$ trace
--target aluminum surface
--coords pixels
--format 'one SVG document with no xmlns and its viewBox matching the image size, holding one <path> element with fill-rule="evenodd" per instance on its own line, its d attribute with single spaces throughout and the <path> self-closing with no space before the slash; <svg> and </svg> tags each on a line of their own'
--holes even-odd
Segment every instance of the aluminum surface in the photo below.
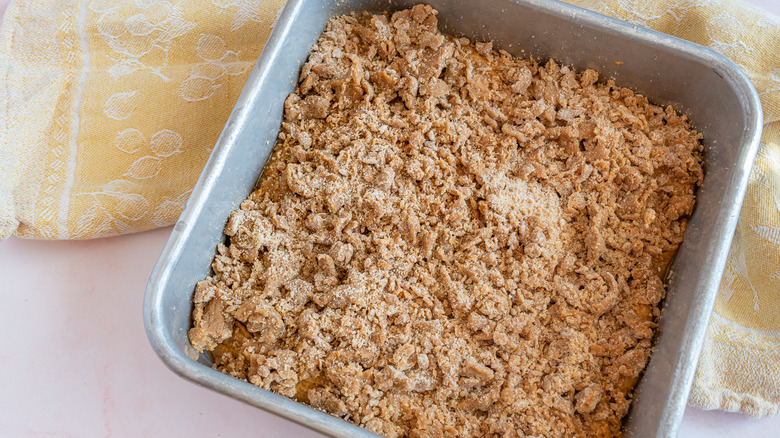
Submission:
<svg viewBox="0 0 780 438">
<path fill-rule="evenodd" d="M 658 104 L 672 104 L 688 115 L 696 128 L 705 135 L 705 180 L 697 195 L 697 204 L 676 259 L 651 361 L 638 387 L 636 397 L 626 423 L 626 437 L 675 437 L 682 416 L 761 133 L 761 110 L 758 97 L 745 75 L 730 61 L 709 49 L 556 1 L 464 0 L 429 0 L 438 9 L 442 31 L 493 43 L 516 55 L 555 59 L 578 69 L 592 68 L 619 84 L 636 90 Z M 290 0 L 281 12 L 276 25 L 148 282 L 144 305 L 145 325 L 152 347 L 169 368 L 181 376 L 331 436 L 344 437 L 377 436 L 334 417 L 213 370 L 207 355 L 197 355 L 185 336 L 190 325 L 191 299 L 195 283 L 208 275 L 216 244 L 224 240 L 222 229 L 228 216 L 253 188 L 272 149 L 280 125 L 284 98 L 293 90 L 300 66 L 330 17 L 352 11 L 398 10 L 420 2 L 403 0 Z"/>
</svg>

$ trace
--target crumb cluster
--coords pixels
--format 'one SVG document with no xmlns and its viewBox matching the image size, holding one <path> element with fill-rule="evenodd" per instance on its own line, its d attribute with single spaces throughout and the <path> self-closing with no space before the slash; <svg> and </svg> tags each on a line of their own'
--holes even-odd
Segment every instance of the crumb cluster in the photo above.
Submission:
<svg viewBox="0 0 780 438">
<path fill-rule="evenodd" d="M 288 97 L 278 142 L 256 190 L 230 216 L 224 231 L 230 244 L 218 246 L 211 275 L 196 285 L 190 341 L 196 349 L 212 351 L 219 370 L 328 412 L 388 437 L 618 436 L 638 378 L 648 361 L 659 301 L 664 297 L 663 271 L 680 242 L 694 203 L 694 188 L 703 181 L 700 136 L 674 108 L 652 105 L 646 98 L 609 81 L 599 83 L 596 71 L 578 72 L 550 61 L 543 65 L 493 49 L 491 44 L 444 36 L 437 29 L 436 10 L 422 5 L 390 15 L 359 14 L 333 18 L 303 66 L 296 91 Z"/>
</svg>

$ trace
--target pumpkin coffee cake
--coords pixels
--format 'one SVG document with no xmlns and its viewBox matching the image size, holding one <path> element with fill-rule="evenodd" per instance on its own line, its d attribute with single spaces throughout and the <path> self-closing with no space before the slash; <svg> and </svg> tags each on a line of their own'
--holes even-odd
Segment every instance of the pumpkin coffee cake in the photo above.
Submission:
<svg viewBox="0 0 780 438">
<path fill-rule="evenodd" d="M 190 342 L 198 349 L 211 351 L 217 369 L 390 437 L 619 436 L 632 391 L 650 356 L 666 266 L 680 243 L 694 204 L 694 190 L 703 180 L 701 136 L 671 107 L 663 108 L 589 70 L 579 72 L 553 62 L 519 59 L 488 44 L 440 34 L 434 9 L 421 5 L 389 15 L 353 14 L 332 19 L 301 70 L 298 86 L 286 101 L 279 139 L 257 187 L 230 217 L 224 230 L 230 242 L 217 248 L 212 275 L 196 285 Z"/>
</svg>

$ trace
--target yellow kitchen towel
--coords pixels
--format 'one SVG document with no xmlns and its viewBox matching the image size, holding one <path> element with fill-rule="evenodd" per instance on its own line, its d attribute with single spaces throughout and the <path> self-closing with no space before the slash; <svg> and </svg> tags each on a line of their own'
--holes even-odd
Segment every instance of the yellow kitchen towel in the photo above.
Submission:
<svg viewBox="0 0 780 438">
<path fill-rule="evenodd" d="M 13 2 L 7 9 L 0 32 L 0 190 L 0 239 L 13 235 L 45 239 L 84 239 L 146 230 L 175 223 L 270 32 L 282 0 L 189 0 L 175 1 L 139 0 L 41 0 Z"/>
<path fill-rule="evenodd" d="M 11 235 L 47 239 L 84 239 L 146 230 L 175 222 L 267 38 L 282 0 L 124 0 L 30 0 L 10 4 L 0 30 L 0 179 L 0 240 Z M 755 417 L 777 413 L 780 402 L 780 102 L 780 20 L 755 8 L 732 0 L 568 0 L 574 4 L 712 47 L 732 59 L 749 75 L 760 94 L 764 109 L 765 131 L 690 399 L 695 406 L 745 412 Z"/>
</svg>

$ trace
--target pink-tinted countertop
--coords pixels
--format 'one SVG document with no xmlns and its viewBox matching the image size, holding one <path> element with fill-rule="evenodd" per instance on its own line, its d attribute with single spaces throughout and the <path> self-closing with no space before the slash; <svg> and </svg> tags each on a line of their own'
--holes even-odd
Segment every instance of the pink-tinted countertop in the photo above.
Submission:
<svg viewBox="0 0 780 438">
<path fill-rule="evenodd" d="M 321 437 L 318 433 L 183 380 L 168 370 L 154 354 L 145 335 L 142 318 L 142 302 L 147 279 L 171 231 L 170 227 L 140 234 L 88 241 L 54 242 L 32 241 L 12 238 L 0 244 L 0 294 L 0 437 L 40 438 L 93 437 Z M 747 437 L 766 438 L 780 436 L 780 416 L 755 420 L 741 414 L 702 410 L 688 407 L 678 436 L 685 438 L 712 437 Z M 780 0 L 749 0 L 754 3 L 780 15 Z M 1 14 L 8 0 L 0 0 Z"/>
</svg>

